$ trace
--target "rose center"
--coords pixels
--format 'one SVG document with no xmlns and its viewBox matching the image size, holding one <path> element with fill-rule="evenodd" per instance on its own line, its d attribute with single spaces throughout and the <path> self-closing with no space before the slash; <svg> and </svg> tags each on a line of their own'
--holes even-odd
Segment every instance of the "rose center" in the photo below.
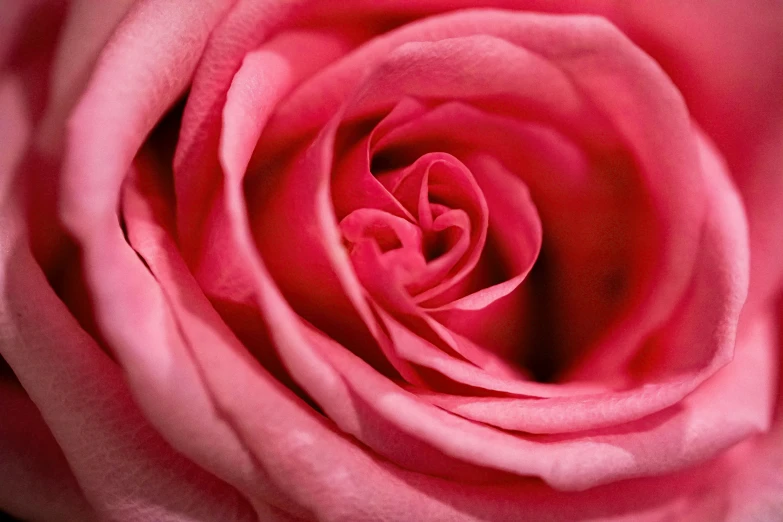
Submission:
<svg viewBox="0 0 783 522">
<path fill-rule="evenodd" d="M 465 265 L 472 248 L 476 248 L 477 219 L 481 218 L 480 207 L 475 203 L 476 194 L 465 194 L 470 174 L 465 167 L 452 158 L 437 154 L 424 156 L 412 166 L 380 175 L 377 179 L 391 197 L 387 203 L 354 210 L 341 221 L 340 225 L 346 245 L 354 265 L 359 273 L 367 272 L 370 266 L 377 277 L 378 269 L 389 275 L 391 284 L 400 284 L 410 296 L 420 296 L 448 283 Z"/>
</svg>

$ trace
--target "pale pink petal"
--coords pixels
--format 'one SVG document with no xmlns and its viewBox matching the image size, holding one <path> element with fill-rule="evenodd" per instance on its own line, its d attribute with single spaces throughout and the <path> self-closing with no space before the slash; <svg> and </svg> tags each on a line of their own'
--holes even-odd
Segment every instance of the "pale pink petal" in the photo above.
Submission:
<svg viewBox="0 0 783 522">
<path fill-rule="evenodd" d="M 47 98 L 46 112 L 38 130 L 37 143 L 41 152 L 50 155 L 61 154 L 63 145 L 62 140 L 65 123 L 69 113 L 82 93 L 97 58 L 112 32 L 118 25 L 130 8 L 134 0 L 126 0 L 96 3 L 89 0 L 80 0 L 69 4 L 49 74 L 50 85 Z"/>
<path fill-rule="evenodd" d="M 780 325 L 783 318 L 783 302 L 779 299 L 776 312 L 771 313 L 776 320 L 779 341 L 770 366 L 776 373 L 778 381 L 774 421 L 769 431 L 747 439 L 728 451 L 719 461 L 722 466 L 713 476 L 714 488 L 719 491 L 721 484 L 725 485 L 729 507 L 726 511 L 725 520 L 729 522 L 743 522 L 749 520 L 773 520 L 783 512 L 783 476 L 780 472 L 783 467 L 783 392 L 782 374 L 780 365 L 783 358 L 783 329 Z"/>
<path fill-rule="evenodd" d="M 256 388 L 274 389 L 278 393 L 284 388 L 255 361 L 226 326 L 209 303 L 189 272 L 167 230 L 161 223 L 174 223 L 173 209 L 162 195 L 153 170 L 140 161 L 136 173 L 125 187 L 123 213 L 128 223 L 129 239 L 153 272 L 137 275 L 140 287 L 133 291 L 104 275 L 103 287 L 113 292 L 107 296 L 126 310 L 136 305 L 141 322 L 115 330 L 131 379 L 138 401 L 152 422 L 166 438 L 191 458 L 244 492 L 258 513 L 270 501 L 285 511 L 295 510 L 287 496 L 268 480 L 266 470 L 258 465 L 246 448 L 244 436 L 237 432 L 236 418 L 231 412 L 239 397 L 266 396 L 268 391 L 251 392 Z M 155 342 L 159 349 L 153 354 L 146 353 L 146 344 Z M 224 392 L 230 384 L 229 397 L 215 391 L 216 382 Z M 146 342 L 140 343 L 139 327 L 144 327 Z M 144 357 L 157 357 L 157 361 L 145 362 Z"/>
<path fill-rule="evenodd" d="M 0 353 L 10 366 L 33 401 L 61 449 L 87 501 L 101 519 L 151 519 L 165 521 L 193 521 L 221 517 L 230 520 L 250 520 L 248 505 L 235 491 L 176 452 L 149 426 L 131 397 L 122 371 L 82 329 L 54 293 L 29 252 L 17 210 L 10 203 L 0 207 L 0 223 L 3 229 L 0 265 L 0 315 L 3 319 Z M 128 323 L 128 316 L 124 314 L 122 321 Z M 124 313 L 130 310 L 113 308 Z"/>
<path fill-rule="evenodd" d="M 135 5 L 102 53 L 85 93 L 70 119 L 64 164 L 62 213 L 66 224 L 77 234 L 85 234 L 98 223 L 104 222 L 116 213 L 120 188 L 125 172 L 149 131 L 186 87 L 208 36 L 224 7 L 217 2 L 186 8 L 164 0 L 149 0 Z M 168 49 L 166 53 L 157 52 L 162 48 Z"/>
</svg>

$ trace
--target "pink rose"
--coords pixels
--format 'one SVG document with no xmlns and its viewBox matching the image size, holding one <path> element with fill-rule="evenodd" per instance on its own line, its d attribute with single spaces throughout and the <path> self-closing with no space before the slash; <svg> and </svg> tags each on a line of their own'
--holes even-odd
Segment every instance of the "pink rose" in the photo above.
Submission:
<svg viewBox="0 0 783 522">
<path fill-rule="evenodd" d="M 779 368 L 783 311 L 783 71 L 781 2 L 584 2 L 428 0 L 117 2 L 14 0 L 3 4 L 0 20 L 0 385 L 0 511 L 29 520 L 213 521 L 288 520 L 775 521 L 783 517 L 783 417 Z"/>
</svg>

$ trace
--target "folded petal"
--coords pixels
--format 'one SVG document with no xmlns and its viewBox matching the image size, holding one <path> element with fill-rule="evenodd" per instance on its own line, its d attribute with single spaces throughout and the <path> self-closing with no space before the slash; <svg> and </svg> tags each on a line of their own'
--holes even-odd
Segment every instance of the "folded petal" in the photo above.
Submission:
<svg viewBox="0 0 783 522">
<path fill-rule="evenodd" d="M 76 235 L 89 234 L 95 223 L 104 223 L 116 214 L 120 188 L 126 171 L 150 130 L 186 87 L 210 32 L 222 12 L 223 6 L 219 1 L 185 9 L 164 0 L 150 0 L 136 4 L 112 37 L 99 59 L 86 90 L 69 121 L 63 176 L 62 214 L 64 222 Z M 162 48 L 168 49 L 166 53 L 157 52 Z"/>
<path fill-rule="evenodd" d="M 197 314 L 182 331 L 187 333 L 197 359 L 215 371 L 205 372 L 221 410 L 231 419 L 249 448 L 277 484 L 284 485 L 288 496 L 320 519 L 347 513 L 365 518 L 419 519 L 423 517 L 498 520 L 524 515 L 534 519 L 568 520 L 578 514 L 606 520 L 654 520 L 669 516 L 709 517 L 720 512 L 724 497 L 700 493 L 712 468 L 697 465 L 692 471 L 658 479 L 631 480 L 565 496 L 533 481 L 498 486 L 461 484 L 406 471 L 365 454 L 365 450 L 327 428 L 307 407 L 267 380 L 263 372 L 242 356 L 241 348 L 213 350 L 210 343 L 231 338 L 211 310 L 183 269 L 170 270 L 178 264 L 172 242 L 162 251 L 139 235 L 135 242 L 171 298 L 172 309 L 180 319 Z M 549 452 L 567 449 L 567 438 L 536 447 L 532 455 L 567 466 L 554 474 L 563 480 L 576 475 L 567 463 L 579 464 L 581 455 L 593 462 L 612 447 L 622 448 L 615 458 L 630 450 L 633 456 L 624 472 L 645 464 L 661 472 L 701 459 L 716 450 L 713 432 L 733 441 L 745 436 L 749 429 L 764 429 L 767 404 L 758 404 L 761 416 L 751 413 L 741 421 L 725 411 L 747 411 L 734 403 L 748 404 L 745 396 L 764 396 L 756 387 L 768 389 L 769 381 L 758 375 L 759 359 L 770 353 L 765 326 L 752 336 L 741 339 L 736 359 L 703 394 L 700 389 L 679 408 L 654 422 L 637 425 L 637 429 L 615 435 L 594 433 L 582 442 L 574 441 L 573 451 L 555 459 Z M 269 325 L 275 325 L 277 345 L 290 368 L 332 412 L 350 405 L 330 369 L 303 352 L 310 334 L 297 340 L 295 321 L 285 312 L 285 303 L 274 297 L 274 286 L 269 282 L 258 289 L 277 302 Z M 411 419 L 409 406 L 398 405 L 392 391 L 380 381 L 370 387 L 375 398 L 370 404 L 371 409 L 381 408 L 389 420 L 397 418 L 394 412 L 406 411 L 406 427 L 422 423 L 415 431 L 417 438 L 432 428 L 427 417 Z M 339 373 L 351 382 L 351 390 L 370 375 L 357 358 L 351 358 L 350 368 Z M 449 439 L 463 448 L 459 453 L 463 457 L 472 437 L 464 434 Z M 336 345 L 319 356 L 340 359 L 347 362 Z M 483 431 L 480 446 L 485 451 L 496 440 Z M 679 455 L 681 436 L 687 433 L 688 451 Z M 736 428 L 727 428 L 727 418 L 737 421 Z M 372 410 L 358 409 L 366 420 Z M 711 407 L 700 408 L 696 398 Z M 198 324 L 211 324 L 211 328 L 199 329 Z M 504 452 L 513 456 L 519 448 Z M 676 464 L 670 457 L 679 454 Z M 560 449 L 546 449 L 553 444 Z"/>
<path fill-rule="evenodd" d="M 3 413 L 5 421 L 0 428 L 0 459 L 3 463 L 3 474 L 0 480 L 0 509 L 23 519 L 61 521 L 80 520 L 89 521 L 98 520 L 85 499 L 62 452 L 36 407 L 18 384 L 4 381 L 0 385 L 0 409 Z"/>
<path fill-rule="evenodd" d="M 0 315 L 3 321 L 0 354 L 13 370 L 57 442 L 85 498 L 99 519 L 127 519 L 150 518 L 168 521 L 184 521 L 221 518 L 232 520 L 250 520 L 248 505 L 234 490 L 177 453 L 150 427 L 131 396 L 123 372 L 79 325 L 53 291 L 30 253 L 18 211 L 13 204 L 4 203 L 0 208 L 0 221 L 3 231 L 0 248 Z"/>
</svg>

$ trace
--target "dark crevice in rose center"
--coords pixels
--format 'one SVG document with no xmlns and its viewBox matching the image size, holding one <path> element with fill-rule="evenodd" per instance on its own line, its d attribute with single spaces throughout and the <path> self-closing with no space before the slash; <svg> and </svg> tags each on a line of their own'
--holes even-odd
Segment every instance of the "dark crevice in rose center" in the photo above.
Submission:
<svg viewBox="0 0 783 522">
<path fill-rule="evenodd" d="M 18 380 L 13 370 L 6 360 L 2 357 L 0 357 L 0 380 L 5 384 L 13 383 L 17 385 L 19 384 Z"/>
<path fill-rule="evenodd" d="M 451 228 L 440 232 L 425 233 L 423 240 L 423 253 L 425 258 L 428 262 L 437 259 L 449 251 L 454 241 L 450 241 L 447 235 Z"/>
<path fill-rule="evenodd" d="M 544 383 L 556 382 L 558 374 L 562 373 L 567 363 L 563 353 L 561 341 L 556 329 L 557 319 L 557 312 L 552 291 L 554 274 L 551 256 L 543 247 L 537 261 L 528 275 L 525 283 L 530 288 L 535 306 L 530 309 L 530 318 L 531 332 L 527 341 L 528 345 L 519 350 L 523 355 L 521 364 L 536 381 Z"/>
<path fill-rule="evenodd" d="M 384 173 L 402 168 L 410 164 L 411 163 L 410 158 L 402 157 L 402 155 L 391 152 L 382 151 L 372 155 L 370 166 L 370 170 L 373 175 L 378 176 Z"/>
</svg>

